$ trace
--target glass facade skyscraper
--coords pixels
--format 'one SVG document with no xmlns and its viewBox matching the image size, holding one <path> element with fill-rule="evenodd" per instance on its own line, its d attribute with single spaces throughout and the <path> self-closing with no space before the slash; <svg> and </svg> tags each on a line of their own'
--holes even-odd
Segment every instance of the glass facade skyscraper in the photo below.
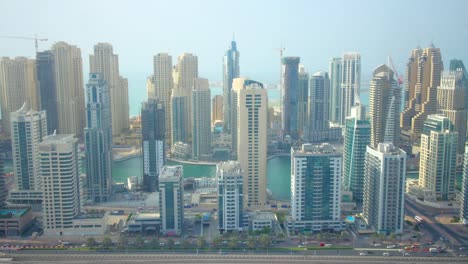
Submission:
<svg viewBox="0 0 468 264">
<path fill-rule="evenodd" d="M 298 83 L 299 85 L 298 77 L 300 57 L 286 57 L 283 58 L 282 91 L 282 134 L 281 132 L 283 138 L 288 135 L 294 140 L 298 140 L 297 112 L 298 92 Z"/>
<path fill-rule="evenodd" d="M 231 123 L 232 113 L 231 115 L 232 108 L 237 106 L 232 104 L 232 91 L 233 79 L 240 77 L 239 57 L 240 55 L 237 49 L 237 43 L 233 40 L 230 47 L 226 52 L 223 58 L 223 106 L 224 130 L 229 133 L 231 132 Z"/>
</svg>

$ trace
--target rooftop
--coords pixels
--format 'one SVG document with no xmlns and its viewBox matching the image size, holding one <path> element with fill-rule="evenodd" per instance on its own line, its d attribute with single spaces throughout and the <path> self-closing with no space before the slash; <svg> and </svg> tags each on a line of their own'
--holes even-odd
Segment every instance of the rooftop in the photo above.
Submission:
<svg viewBox="0 0 468 264">
<path fill-rule="evenodd" d="M 0 218 L 16 218 L 21 217 L 25 214 L 31 209 L 29 208 L 7 208 L 9 209 L 3 208 L 5 209 L 0 209 Z"/>
</svg>

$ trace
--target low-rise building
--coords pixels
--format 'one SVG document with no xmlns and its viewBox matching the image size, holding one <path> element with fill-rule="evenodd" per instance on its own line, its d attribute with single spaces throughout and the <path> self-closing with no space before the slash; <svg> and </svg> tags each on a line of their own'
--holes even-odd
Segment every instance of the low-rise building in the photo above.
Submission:
<svg viewBox="0 0 468 264">
<path fill-rule="evenodd" d="M 130 220 L 127 227 L 127 231 L 130 233 L 141 233 L 152 234 L 156 233 L 160 230 L 161 226 L 161 220 L 160 213 L 141 212 L 133 216 Z"/>
<path fill-rule="evenodd" d="M 30 207 L 4 207 L 0 209 L 0 237 L 5 236 L 7 237 L 12 236 L 20 236 L 29 228 L 32 223 L 33 218 L 32 215 L 32 211 Z"/>
</svg>

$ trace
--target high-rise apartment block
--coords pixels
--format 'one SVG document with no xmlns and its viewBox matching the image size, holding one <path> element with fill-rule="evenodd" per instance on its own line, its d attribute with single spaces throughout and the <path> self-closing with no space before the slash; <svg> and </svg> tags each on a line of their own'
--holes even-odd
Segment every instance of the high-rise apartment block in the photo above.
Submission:
<svg viewBox="0 0 468 264">
<path fill-rule="evenodd" d="M 433 200 L 431 201 L 441 200 L 445 201 L 452 200 L 455 196 L 456 161 L 457 155 L 458 131 L 457 133 L 449 118 L 439 115 L 429 115 L 424 123 L 421 138 L 419 176 L 419 185 L 427 190 L 425 200 Z"/>
<path fill-rule="evenodd" d="M 365 176 L 364 187 L 363 216 L 368 225 L 378 233 L 385 234 L 399 234 L 403 232 L 404 209 L 405 175 L 406 173 L 406 153 L 402 150 L 396 147 L 391 143 L 380 143 L 375 149 L 368 146 L 366 156 L 364 178 Z"/>
<path fill-rule="evenodd" d="M 437 88 L 440 84 L 441 77 L 441 73 L 443 69 L 443 64 L 440 49 L 435 47 L 431 44 L 429 47 L 422 50 L 420 48 L 413 50 L 407 65 L 405 85 L 405 108 L 400 117 L 401 136 L 403 140 L 418 143 L 421 135 L 423 127 L 423 123 L 429 115 L 436 113 L 437 103 Z"/>
<path fill-rule="evenodd" d="M 223 113 L 224 117 L 219 119 L 221 119 L 224 121 L 224 130 L 229 133 L 231 132 L 231 128 L 232 108 L 237 107 L 232 104 L 232 97 L 233 79 L 240 77 L 239 57 L 240 55 L 235 41 L 233 40 L 229 49 L 225 53 L 223 60 Z"/>
<path fill-rule="evenodd" d="M 215 95 L 212 100 L 212 107 L 211 122 L 213 126 L 217 120 L 218 121 L 223 120 L 224 117 L 223 112 L 223 100 L 224 100 L 222 95 Z"/>
<path fill-rule="evenodd" d="M 243 195 L 243 172 L 239 162 L 235 161 L 228 161 L 217 164 L 217 169 L 216 173 L 218 186 L 218 212 L 219 228 L 220 232 L 240 231 L 242 228 Z"/>
<path fill-rule="evenodd" d="M 203 78 L 196 78 L 194 82 L 192 93 L 192 100 L 191 104 L 192 108 L 191 112 L 192 114 L 192 159 L 197 160 L 210 160 L 211 156 L 211 115 L 210 117 L 211 109 L 211 97 L 208 80 Z"/>
<path fill-rule="evenodd" d="M 362 205 L 363 197 L 364 182 L 365 156 L 367 147 L 370 143 L 371 127 L 370 123 L 366 118 L 365 107 L 361 105 L 356 105 L 351 110 L 351 117 L 346 118 L 346 122 L 344 134 L 343 160 L 343 179 L 342 185 L 344 189 L 352 191 L 354 200 L 358 203 Z"/>
<path fill-rule="evenodd" d="M 304 232 L 310 232 L 326 230 L 343 230 L 345 227 L 341 219 L 340 205 L 341 193 L 342 154 L 338 152 L 329 144 L 315 145 L 307 144 L 303 144 L 301 149 L 291 149 L 291 218 L 287 224 L 289 229 Z"/>
<path fill-rule="evenodd" d="M 338 124 L 342 123 L 341 122 L 341 111 L 342 107 L 341 94 L 342 93 L 341 89 L 342 67 L 342 58 L 331 58 L 329 61 L 329 67 L 330 89 L 330 111 L 329 109 L 330 117 L 330 122 Z"/>
<path fill-rule="evenodd" d="M 460 67 L 457 71 L 446 71 L 442 73 L 441 82 L 437 90 L 437 110 L 438 114 L 448 117 L 454 126 L 456 132 L 458 132 L 458 143 L 457 147 L 460 158 L 459 164 L 462 164 L 463 154 L 465 149 L 465 145 L 467 129 L 467 115 L 468 106 L 466 103 L 466 97 L 468 96 L 467 89 L 468 83 L 465 82 L 464 73 Z"/>
<path fill-rule="evenodd" d="M 112 164 L 112 139 L 111 98 L 109 88 L 107 83 L 104 79 L 104 75 L 99 73 L 90 73 L 88 82 L 86 86 L 86 115 L 87 121 L 84 130 L 84 137 L 85 141 L 87 177 L 86 184 L 87 191 L 86 192 L 87 199 L 93 202 L 104 202 L 108 201 L 111 195 L 112 179 L 112 174 L 111 170 Z"/>
<path fill-rule="evenodd" d="M 298 137 L 302 139 L 305 135 L 305 132 L 308 121 L 308 109 L 309 109 L 308 105 L 309 93 L 309 74 L 305 70 L 304 65 L 299 65 L 298 81 L 297 102 L 297 117 Z"/>
<path fill-rule="evenodd" d="M 162 223 L 161 226 L 161 233 L 165 235 L 179 235 L 182 233 L 184 216 L 183 175 L 183 168 L 180 166 L 165 166 L 163 167 L 159 177 L 159 206 Z"/>
<path fill-rule="evenodd" d="M 6 135 L 10 135 L 10 113 L 18 110 L 26 101 L 32 110 L 40 110 L 40 94 L 38 90 L 38 86 L 36 72 L 35 61 L 33 60 L 22 57 L 18 57 L 14 59 L 4 57 L 0 59 L 0 102 L 2 117 L 2 125 L 3 131 Z"/>
<path fill-rule="evenodd" d="M 298 76 L 300 57 L 285 57 L 282 61 L 283 64 L 282 71 L 282 136 L 283 138 L 289 135 L 293 140 L 298 140 L 297 114 L 297 99 L 298 87 Z"/>
<path fill-rule="evenodd" d="M 189 139 L 188 130 L 187 126 L 189 121 L 188 111 L 189 103 L 188 104 L 189 97 L 180 90 L 178 89 L 174 89 L 172 94 L 171 107 L 171 141 L 172 145 L 171 149 L 173 150 L 175 143 L 180 142 L 187 143 Z"/>
<path fill-rule="evenodd" d="M 465 149 L 463 170 L 462 187 L 462 196 L 460 208 L 460 218 L 461 220 L 465 225 L 468 224 L 468 144 Z"/>
<path fill-rule="evenodd" d="M 45 110 L 47 115 L 47 130 L 48 134 L 53 134 L 54 130 L 58 129 L 58 121 L 57 104 L 56 91 L 54 54 L 50 51 L 44 51 L 42 52 L 37 52 L 36 57 L 37 78 L 38 82 L 38 88 L 40 96 L 41 104 L 41 110 Z"/>
<path fill-rule="evenodd" d="M 338 128 L 330 128 L 329 119 L 329 112 L 330 80 L 328 77 L 328 73 L 322 71 L 314 74 L 309 80 L 308 107 L 308 114 L 306 131 L 304 140 L 307 142 L 317 142 L 338 140 L 341 136 L 341 130 Z"/>
<path fill-rule="evenodd" d="M 143 167 L 143 182 L 142 186 L 144 191 L 153 192 L 158 189 L 158 178 L 163 166 L 165 162 L 165 135 L 166 131 L 165 126 L 165 117 L 166 115 L 163 102 L 156 99 L 150 99 L 142 104 L 141 113 L 142 145 Z"/>
<path fill-rule="evenodd" d="M 340 114 L 341 119 L 340 124 L 344 126 L 346 118 L 350 115 L 351 109 L 355 104 L 355 99 L 359 96 L 360 90 L 361 68 L 361 57 L 359 53 L 352 52 L 343 54 L 341 69 L 341 116 Z"/>
<path fill-rule="evenodd" d="M 40 168 L 40 175 L 43 181 L 43 224 L 45 235 L 55 235 L 60 236 L 74 228 L 72 219 L 80 213 L 79 178 L 79 159 L 77 151 L 77 144 L 78 140 L 72 135 L 54 134 L 45 137 L 43 141 L 39 146 Z"/>
<path fill-rule="evenodd" d="M 266 205 L 267 199 L 266 200 L 267 179 L 266 175 L 267 149 L 267 113 L 268 105 L 267 92 L 262 83 L 242 78 L 234 79 L 233 93 L 238 96 L 236 100 L 237 110 L 237 119 L 234 127 L 237 129 L 236 137 L 237 149 L 237 158 L 244 173 L 244 179 L 243 183 L 244 205 L 245 208 L 260 208 Z"/>
<path fill-rule="evenodd" d="M 370 98 L 369 108 L 371 128 L 371 146 L 375 149 L 379 143 L 392 143 L 397 146 L 400 136 L 399 121 L 399 117 L 401 101 L 401 91 L 396 81 L 393 77 L 394 73 L 388 66 L 383 64 L 379 66 L 374 70 L 372 79 L 370 83 L 369 92 L 369 100 Z"/>
<path fill-rule="evenodd" d="M 153 57 L 153 75 L 150 77 L 152 82 L 151 91 L 148 95 L 148 99 L 156 99 L 162 102 L 165 113 L 166 143 L 171 146 L 171 103 L 172 90 L 174 87 L 174 82 L 172 74 L 173 69 L 172 64 L 172 56 L 166 53 L 159 53 Z"/>
<path fill-rule="evenodd" d="M 42 191 L 42 180 L 40 174 L 40 168 L 39 145 L 47 134 L 47 128 L 46 111 L 33 111 L 26 102 L 20 109 L 14 112 L 10 113 L 11 129 L 11 138 L 12 146 L 13 164 L 16 181 L 16 191 Z"/>
<path fill-rule="evenodd" d="M 85 126 L 85 101 L 84 96 L 83 73 L 81 53 L 80 49 L 76 46 L 70 45 L 64 42 L 57 42 L 52 46 L 51 50 L 55 60 L 55 73 L 56 93 L 58 120 L 57 133 L 64 134 L 73 134 L 78 138 L 82 138 L 83 133 L 83 129 Z"/>
<path fill-rule="evenodd" d="M 99 43 L 94 46 L 94 54 L 90 55 L 90 72 L 102 74 L 103 78 L 107 83 L 110 95 L 112 123 L 112 135 L 119 135 L 124 130 L 129 128 L 129 113 L 128 90 L 128 81 L 119 75 L 119 64 L 118 55 L 113 53 L 113 48 L 111 44 L 107 43 Z"/>
</svg>

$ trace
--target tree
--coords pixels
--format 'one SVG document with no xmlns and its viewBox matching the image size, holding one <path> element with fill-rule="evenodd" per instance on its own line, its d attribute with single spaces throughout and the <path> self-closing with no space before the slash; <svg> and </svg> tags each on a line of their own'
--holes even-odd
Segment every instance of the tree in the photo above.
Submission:
<svg viewBox="0 0 468 264">
<path fill-rule="evenodd" d="M 319 232 L 316 236 L 316 239 L 317 241 L 321 241 L 323 238 L 321 234 Z"/>
<path fill-rule="evenodd" d="M 172 238 L 168 238 L 166 242 L 167 246 L 169 249 L 173 249 L 174 247 L 174 239 Z"/>
<path fill-rule="evenodd" d="M 119 239 L 118 246 L 122 248 L 127 247 L 128 243 L 128 241 L 127 237 L 123 236 L 119 237 Z"/>
<path fill-rule="evenodd" d="M 218 236 L 217 236 L 213 239 L 213 244 L 215 247 L 219 247 L 220 243 L 221 245 L 222 237 Z"/>
<path fill-rule="evenodd" d="M 184 239 L 181 244 L 182 248 L 187 249 L 191 247 L 191 244 L 188 240 Z"/>
<path fill-rule="evenodd" d="M 150 243 L 151 247 L 154 249 L 159 249 L 160 245 L 159 243 L 159 239 L 157 237 L 153 237 Z"/>
<path fill-rule="evenodd" d="M 104 248 L 108 248 L 112 246 L 112 239 L 111 241 L 110 237 L 107 237 L 107 236 L 103 238 L 102 243 L 102 244 Z"/>
<path fill-rule="evenodd" d="M 231 237 L 229 241 L 228 246 L 229 248 L 233 249 L 237 248 L 239 240 L 237 236 L 235 235 Z"/>
<path fill-rule="evenodd" d="M 257 239 L 256 241 L 255 237 L 252 237 L 252 236 L 247 239 L 247 244 L 248 248 L 252 249 L 256 248 L 257 244 Z"/>
<path fill-rule="evenodd" d="M 90 248 L 91 248 L 97 245 L 95 238 L 91 237 L 90 237 L 88 238 L 87 238 L 86 242 L 86 246 Z"/>
<path fill-rule="evenodd" d="M 396 236 L 394 233 L 391 233 L 389 237 L 389 239 L 393 242 L 395 240 Z"/>
<path fill-rule="evenodd" d="M 197 241 L 197 247 L 200 248 L 204 248 L 206 245 L 206 241 L 204 237 L 202 236 L 198 238 Z"/>
<path fill-rule="evenodd" d="M 267 247 L 271 244 L 271 240 L 270 236 L 266 234 L 262 234 L 259 238 L 259 242 L 261 246 L 265 248 L 266 247 Z"/>
<path fill-rule="evenodd" d="M 142 248 L 144 245 L 144 241 L 141 235 L 138 235 L 135 240 L 135 244 L 137 248 Z"/>
</svg>

